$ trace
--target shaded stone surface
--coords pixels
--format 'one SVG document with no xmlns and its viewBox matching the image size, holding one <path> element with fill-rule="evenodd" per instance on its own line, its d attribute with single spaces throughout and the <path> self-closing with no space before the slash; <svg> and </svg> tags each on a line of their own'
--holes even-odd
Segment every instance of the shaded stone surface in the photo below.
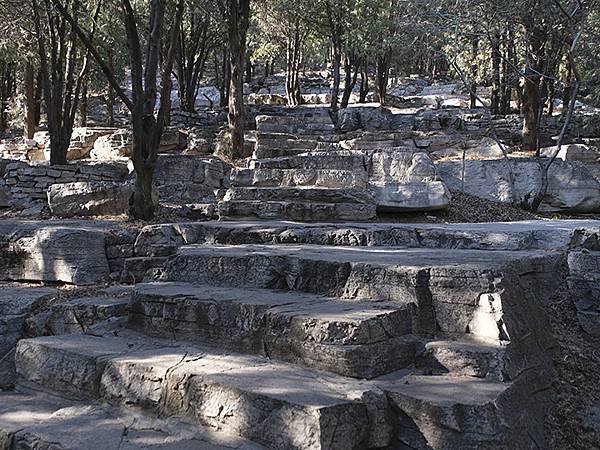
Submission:
<svg viewBox="0 0 600 450">
<path fill-rule="evenodd" d="M 134 191 L 134 186 L 130 183 L 86 182 L 75 182 L 77 183 L 54 184 L 48 188 L 48 201 L 52 214 L 59 217 L 90 216 L 113 216 L 126 214 L 129 208 L 129 201 Z"/>
</svg>

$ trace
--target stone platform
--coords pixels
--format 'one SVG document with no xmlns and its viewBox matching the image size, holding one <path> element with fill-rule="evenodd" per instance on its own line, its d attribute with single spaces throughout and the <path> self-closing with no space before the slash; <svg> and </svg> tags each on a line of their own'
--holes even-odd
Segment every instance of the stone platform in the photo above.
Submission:
<svg viewBox="0 0 600 450">
<path fill-rule="evenodd" d="M 0 287 L 0 333 L 5 343 L 0 359 L 0 423 L 0 447 L 32 449 L 55 444 L 60 448 L 124 448 L 419 449 L 544 449 L 543 413 L 548 404 L 554 344 L 544 304 L 557 289 L 569 285 L 591 331 L 598 312 L 590 290 L 599 271 L 596 256 L 600 252 L 599 221 L 544 221 L 498 224 L 303 224 L 291 222 L 193 222 L 136 226 L 113 222 L 0 222 L 2 275 L 6 284 Z M 97 429 L 101 423 L 107 437 L 99 447 Z M 61 285 L 86 284 L 85 290 Z"/>
</svg>

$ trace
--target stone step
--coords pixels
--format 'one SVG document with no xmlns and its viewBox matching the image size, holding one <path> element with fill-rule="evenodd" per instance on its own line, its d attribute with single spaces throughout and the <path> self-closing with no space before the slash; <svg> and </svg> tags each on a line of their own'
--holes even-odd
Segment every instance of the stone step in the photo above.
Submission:
<svg viewBox="0 0 600 450">
<path fill-rule="evenodd" d="M 139 232 L 135 246 L 135 254 L 141 256 L 165 256 L 174 254 L 179 247 L 188 244 L 222 244 L 226 245 L 247 244 L 303 244 L 382 247 L 399 247 L 499 251 L 540 250 L 559 251 L 566 250 L 572 241 L 576 241 L 577 229 L 586 225 L 581 221 L 537 221 L 510 223 L 450 224 L 349 223 L 338 225 L 323 223 L 317 224 L 295 223 L 274 220 L 270 221 L 234 221 L 190 222 L 148 225 Z"/>
<path fill-rule="evenodd" d="M 387 182 L 383 183 L 369 183 L 369 190 L 375 198 L 378 212 L 400 213 L 407 212 L 433 211 L 446 209 L 450 205 L 451 195 L 445 184 L 440 181 L 412 181 L 414 182 L 400 183 Z"/>
<path fill-rule="evenodd" d="M 157 342 L 141 341 L 138 336 L 121 337 L 67 336 L 20 340 L 16 358 L 17 369 L 24 379 L 48 388 L 60 390 L 78 398 L 94 397 L 129 406 L 138 406 L 165 416 L 186 418 L 198 423 L 262 443 L 272 449 L 364 449 L 369 430 L 366 406 L 355 398 L 362 384 L 348 379 L 254 357 L 223 353 L 206 347 L 156 346 Z"/>
<path fill-rule="evenodd" d="M 326 169 L 315 170 L 309 169 L 233 169 L 231 176 L 231 184 L 235 187 L 297 187 L 306 186 L 332 188 L 338 189 L 349 188 L 361 188 L 366 189 L 368 180 L 367 170 L 357 171 Z"/>
<path fill-rule="evenodd" d="M 265 449 L 262 446 L 225 433 L 215 431 L 172 418 L 161 419 L 138 412 L 92 402 L 76 401 L 38 391 L 26 386 L 20 386 L 17 390 L 9 392 L 0 392 L 0 449 L 37 450 L 41 449 L 84 450 L 221 450 L 239 448 L 256 450 Z"/>
<path fill-rule="evenodd" d="M 253 161 L 254 168 L 261 169 L 326 169 L 349 170 L 366 170 L 367 166 L 367 162 L 363 153 L 352 151 L 342 150 L 344 151 L 326 152 L 321 152 L 317 151 L 298 155 Z"/>
<path fill-rule="evenodd" d="M 534 314 L 544 315 L 537 303 L 552 290 L 548 277 L 560 278 L 557 272 L 563 257 L 560 253 L 540 252 L 457 250 L 381 247 L 353 247 L 306 245 L 269 245 L 205 246 L 182 246 L 156 277 L 162 281 L 197 282 L 220 286 L 283 289 L 357 300 L 394 302 L 400 305 L 413 304 L 419 309 L 419 327 L 422 332 L 468 333 L 496 339 L 507 339 L 511 332 L 520 334 L 518 314 L 531 315 L 532 325 L 538 322 Z"/>
<path fill-rule="evenodd" d="M 315 187 L 310 186 L 284 187 L 275 186 L 277 187 L 231 187 L 226 193 L 223 199 L 225 201 L 237 201 L 241 200 L 250 201 L 287 201 L 325 203 L 341 204 L 355 203 L 361 205 L 373 204 L 373 198 L 363 189 L 351 189 Z"/>
<path fill-rule="evenodd" d="M 327 116 L 306 117 L 292 116 L 256 116 L 256 130 L 260 133 L 281 133 L 290 134 L 317 135 L 335 134 L 335 125 L 331 122 L 331 118 Z"/>
<path fill-rule="evenodd" d="M 547 448 L 544 431 L 544 408 L 549 404 L 546 393 L 534 394 L 538 387 L 533 379 L 512 384 L 469 377 L 439 376 L 415 376 L 406 377 L 382 388 L 391 408 L 399 412 L 396 417 L 396 432 L 390 448 L 425 450 L 474 449 L 530 449 Z"/>
<path fill-rule="evenodd" d="M 299 293 L 261 289 L 224 288 L 184 283 L 145 283 L 136 285 L 130 306 L 129 325 L 136 330 L 154 336 L 184 341 L 215 344 L 236 351 L 260 354 L 274 358 L 357 378 L 373 378 L 414 364 L 415 356 L 421 347 L 420 339 L 409 334 L 414 331 L 415 311 L 413 305 L 402 306 L 375 302 L 351 302 Z"/>
<path fill-rule="evenodd" d="M 219 210 L 219 217 L 226 220 L 255 219 L 272 220 L 276 219 L 303 222 L 326 222 L 369 221 L 376 217 L 376 211 L 375 204 L 343 203 L 337 203 L 311 202 L 291 200 L 272 201 L 258 200 L 231 200 L 220 202 L 218 206 Z"/>
<path fill-rule="evenodd" d="M 185 420 L 246 438 L 277 450 L 299 449 L 346 450 L 374 448 L 408 448 L 441 450 L 451 448 L 533 448 L 544 447 L 543 428 L 543 404 L 534 393 L 537 387 L 535 378 L 528 378 L 526 383 L 504 383 L 472 377 L 428 376 L 399 372 L 371 381 L 360 381 L 254 357 L 226 353 L 203 346 L 179 346 L 131 334 L 118 337 L 68 336 L 40 338 L 20 341 L 16 361 L 22 378 L 45 387 L 68 386 L 67 393 L 77 398 L 90 397 L 89 383 L 80 383 L 84 379 L 95 381 L 94 395 L 101 400 L 144 410 L 178 422 Z M 0 402 L 0 412 L 6 409 L 14 431 L 15 411 L 31 410 L 22 407 L 26 402 Z M 69 434 L 75 427 L 66 422 L 62 429 Z M 96 428 L 101 421 L 95 419 Z"/>
<path fill-rule="evenodd" d="M 427 368 L 429 373 L 493 379 L 500 381 L 508 381 L 509 377 L 506 371 L 507 346 L 496 341 L 470 338 L 466 335 L 443 337 L 425 343 L 425 350 L 417 366 Z"/>
<path fill-rule="evenodd" d="M 274 125 L 295 125 L 299 126 L 316 125 L 333 126 L 333 124 L 329 114 L 321 112 L 317 112 L 308 111 L 308 112 L 299 114 L 289 115 L 258 115 L 256 118 L 256 122 L 258 131 L 269 131 L 267 130 L 261 130 L 261 126 Z"/>
<path fill-rule="evenodd" d="M 220 217 L 254 217 L 271 219 L 276 218 L 304 221 L 324 221 L 373 220 L 376 215 L 376 209 L 375 202 L 367 191 L 363 189 L 345 189 L 310 187 L 230 187 L 219 205 Z"/>
<path fill-rule="evenodd" d="M 253 165 L 255 160 L 276 158 L 281 157 L 294 156 L 317 150 L 315 145 L 308 148 L 296 147 L 293 141 L 290 142 L 282 143 L 281 146 L 276 146 L 257 144 L 254 151 L 250 164 Z"/>
</svg>

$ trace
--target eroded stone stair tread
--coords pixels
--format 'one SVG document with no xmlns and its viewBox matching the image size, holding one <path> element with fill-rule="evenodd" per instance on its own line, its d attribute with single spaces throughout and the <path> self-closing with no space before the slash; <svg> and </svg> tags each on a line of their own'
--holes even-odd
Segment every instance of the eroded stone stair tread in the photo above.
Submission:
<svg viewBox="0 0 600 450">
<path fill-rule="evenodd" d="M 211 346 L 180 344 L 166 340 L 149 338 L 134 332 L 124 332 L 120 337 L 80 335 L 68 335 L 27 339 L 21 340 L 18 345 L 16 359 L 18 372 L 28 381 L 50 387 L 43 382 L 54 377 L 59 380 L 72 380 L 72 375 L 89 368 L 92 361 L 98 383 L 102 374 L 111 367 L 141 367 L 150 370 L 178 373 L 205 377 L 213 383 L 251 392 L 304 406 L 330 406 L 353 401 L 347 396 L 353 389 L 360 389 L 364 382 L 310 369 L 305 369 L 291 364 L 278 362 L 259 357 L 223 351 Z M 71 394 L 87 397 L 84 384 L 72 384 Z M 110 389 L 127 389 L 129 384 L 123 384 Z M 158 382 L 150 377 L 148 383 Z M 100 382 L 104 384 L 108 381 L 104 379 Z"/>
<path fill-rule="evenodd" d="M 503 381 L 507 378 L 505 373 L 506 343 L 482 339 L 476 339 L 467 335 L 459 336 L 441 336 L 436 340 L 432 340 L 424 344 L 423 363 L 436 373 L 446 373 L 453 375 L 492 379 Z"/>
<path fill-rule="evenodd" d="M 457 404 L 466 405 L 484 405 L 495 401 L 511 384 L 490 380 L 485 380 L 473 377 L 439 376 L 409 375 L 399 380 L 395 380 L 381 387 L 387 392 L 433 405 L 452 406 Z"/>
<path fill-rule="evenodd" d="M 304 201 L 320 203 L 351 203 L 355 202 L 360 203 L 372 201 L 370 196 L 362 190 L 354 189 L 331 188 L 323 187 L 307 187 L 303 186 L 285 187 L 275 186 L 277 187 L 236 187 L 229 189 L 225 197 L 224 201 L 247 200 L 280 201 Z"/>
<path fill-rule="evenodd" d="M 239 200 L 235 199 L 222 201 L 219 205 L 219 215 L 223 218 L 256 218 L 271 219 L 275 218 L 308 222 L 319 222 L 326 219 L 330 221 L 364 220 L 368 221 L 374 219 L 376 215 L 375 204 L 353 200 L 349 202 L 318 202 L 299 199 L 292 199 L 276 201 L 268 200 Z"/>
<path fill-rule="evenodd" d="M 487 267 L 492 268 L 502 267 L 511 262 L 521 262 L 528 259 L 543 259 L 551 255 L 547 252 L 533 250 L 529 251 L 496 251 L 492 253 L 482 250 L 442 249 L 395 247 L 358 247 L 332 246 L 305 244 L 298 245 L 290 244 L 277 246 L 253 244 L 231 246 L 225 245 L 192 245 L 179 247 L 178 255 L 186 257 L 218 256 L 229 257 L 262 256 L 269 257 L 286 256 L 292 258 L 298 258 L 341 263 L 367 263 L 385 265 L 416 267 L 454 267 L 463 269 Z"/>
<path fill-rule="evenodd" d="M 16 355 L 17 368 L 23 379 L 48 387 L 51 379 L 56 386 L 68 381 L 73 389 L 69 394 L 85 398 L 89 397 L 89 390 L 84 390 L 80 383 L 72 383 L 83 372 L 91 373 L 99 386 L 94 390 L 95 396 L 135 407 L 135 404 L 152 410 L 158 409 L 168 416 L 182 416 L 265 444 L 271 448 L 313 448 L 324 439 L 329 441 L 328 449 L 359 449 L 369 433 L 365 405 L 355 399 L 359 398 L 362 390 L 368 387 L 367 383 L 262 358 L 222 352 L 206 346 L 159 346 L 158 341 L 148 341 L 156 346 L 149 350 L 133 351 L 125 355 L 99 356 L 105 353 L 108 346 L 128 347 L 133 342 L 138 342 L 139 337 L 125 336 L 112 339 L 107 345 L 99 343 L 99 338 L 84 335 L 65 335 L 60 337 L 21 340 Z M 284 435 L 282 429 L 296 430 Z M 120 339 L 122 342 L 117 345 L 113 339 Z M 44 364 L 44 361 L 53 361 L 51 365 Z"/>
<path fill-rule="evenodd" d="M 371 378 L 412 365 L 421 340 L 410 334 L 414 332 L 415 310 L 411 306 L 376 302 L 352 302 L 301 293 L 262 289 L 221 287 L 183 283 L 145 283 L 137 286 L 130 307 L 129 323 L 135 329 L 156 336 L 194 342 L 206 342 L 248 353 L 265 354 L 278 359 L 358 378 Z"/>
<path fill-rule="evenodd" d="M 261 450 L 262 446 L 239 438 L 207 429 L 175 419 L 159 419 L 142 413 L 92 402 L 80 402 L 67 399 L 22 386 L 13 391 L 0 393 L 0 448 L 17 448 L 21 450 L 33 450 L 43 448 L 59 448 L 63 450 L 131 450 L 144 449 L 167 450 L 219 450 L 243 448 Z"/>
</svg>

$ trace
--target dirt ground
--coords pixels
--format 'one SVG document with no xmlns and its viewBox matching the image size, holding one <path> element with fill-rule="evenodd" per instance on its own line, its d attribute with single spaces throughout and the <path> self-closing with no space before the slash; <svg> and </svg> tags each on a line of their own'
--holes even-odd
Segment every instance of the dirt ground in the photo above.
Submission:
<svg viewBox="0 0 600 450">
<path fill-rule="evenodd" d="M 600 339 L 589 336 L 580 328 L 577 321 L 575 307 L 568 294 L 566 285 L 553 296 L 548 306 L 548 310 L 553 330 L 558 346 L 558 350 L 555 360 L 555 376 L 553 386 L 554 401 L 546 419 L 546 432 L 551 450 L 600 450 Z"/>
</svg>

